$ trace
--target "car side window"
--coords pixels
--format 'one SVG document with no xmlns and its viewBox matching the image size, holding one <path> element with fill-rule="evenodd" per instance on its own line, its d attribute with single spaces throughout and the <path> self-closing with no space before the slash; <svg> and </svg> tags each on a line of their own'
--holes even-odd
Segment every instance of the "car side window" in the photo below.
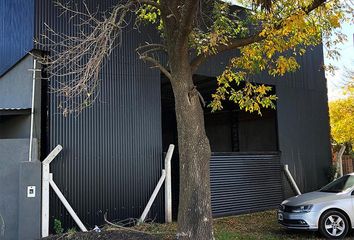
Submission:
<svg viewBox="0 0 354 240">
<path fill-rule="evenodd" d="M 350 188 L 354 186 L 354 177 L 352 176 L 350 176 L 347 181 L 345 185 L 344 189 L 346 189 Z"/>
</svg>

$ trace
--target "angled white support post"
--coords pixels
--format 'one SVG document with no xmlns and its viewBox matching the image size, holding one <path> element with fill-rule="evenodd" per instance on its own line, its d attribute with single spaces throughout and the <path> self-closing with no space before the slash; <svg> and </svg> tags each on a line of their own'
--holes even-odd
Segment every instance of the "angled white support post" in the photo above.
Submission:
<svg viewBox="0 0 354 240">
<path fill-rule="evenodd" d="M 42 163 L 42 230 L 41 228 L 42 233 L 42 237 L 47 237 L 49 234 L 49 198 L 50 178 L 50 164 L 54 159 L 60 152 L 62 150 L 62 146 L 58 145 L 46 158 Z"/>
<path fill-rule="evenodd" d="M 62 193 L 53 180 L 53 174 L 50 174 L 50 185 L 56 194 L 67 210 L 76 223 L 79 227 L 81 231 L 86 232 L 87 232 L 87 230 L 71 206 Z"/>
<path fill-rule="evenodd" d="M 172 221 L 172 185 L 171 166 L 171 161 L 175 146 L 172 144 L 170 144 L 165 159 L 165 169 L 166 173 L 165 188 L 165 222 L 167 223 L 171 223 Z"/>
<path fill-rule="evenodd" d="M 301 195 L 301 193 L 296 183 L 289 170 L 289 169 L 288 165 L 284 165 L 284 171 L 291 185 L 295 190 L 297 194 L 297 195 Z"/>
<path fill-rule="evenodd" d="M 50 185 L 54 191 L 61 201 L 69 213 L 75 221 L 79 227 L 81 231 L 86 232 L 88 231 L 81 221 L 66 199 L 53 180 L 53 176 L 50 172 L 50 164 L 60 152 L 63 149 L 61 145 L 58 145 L 47 157 L 42 163 L 42 237 L 47 237 L 49 234 L 49 191 Z"/>
<path fill-rule="evenodd" d="M 150 198 L 138 222 L 139 223 L 143 223 L 145 220 L 148 213 L 149 212 L 152 205 L 166 177 L 166 173 L 165 170 L 162 170 L 162 175 L 159 180 L 157 185 L 154 190 L 153 193 Z"/>
</svg>

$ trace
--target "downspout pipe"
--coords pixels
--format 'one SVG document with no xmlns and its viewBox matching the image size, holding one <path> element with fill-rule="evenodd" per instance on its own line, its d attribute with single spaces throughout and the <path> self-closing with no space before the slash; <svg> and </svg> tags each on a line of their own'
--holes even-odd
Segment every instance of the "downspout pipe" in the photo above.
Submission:
<svg viewBox="0 0 354 240">
<path fill-rule="evenodd" d="M 36 72 L 41 70 L 38 70 L 37 67 L 37 61 L 35 58 L 33 64 L 33 70 L 32 68 L 33 73 L 32 86 L 32 97 L 31 110 L 31 114 L 30 133 L 30 137 L 29 152 L 29 156 L 28 161 L 31 162 L 32 160 L 32 155 L 33 141 L 34 123 L 35 102 L 35 97 L 36 79 Z"/>
</svg>

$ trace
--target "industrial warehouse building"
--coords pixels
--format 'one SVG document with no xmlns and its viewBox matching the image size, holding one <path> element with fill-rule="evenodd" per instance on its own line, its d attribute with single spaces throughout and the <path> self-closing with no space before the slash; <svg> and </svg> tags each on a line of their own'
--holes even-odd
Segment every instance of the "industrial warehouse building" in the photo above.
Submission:
<svg viewBox="0 0 354 240">
<path fill-rule="evenodd" d="M 139 60 L 135 50 L 146 38 L 157 39 L 149 29 L 129 30 L 123 34 L 122 46 L 114 51 L 102 70 L 100 92 L 95 104 L 78 115 L 63 116 L 58 109 L 59 98 L 49 90 L 53 83 L 47 81 L 45 67 L 34 65 L 34 57 L 27 52 L 37 50 L 33 40 L 43 32 L 45 22 L 59 31 L 70 31 L 67 16 L 58 17 L 59 12 L 49 0 L 2 0 L 0 4 L 0 187 L 0 217 L 0 239 L 26 239 L 21 234 L 31 232 L 34 239 L 41 231 L 41 162 L 59 144 L 63 146 L 63 150 L 51 165 L 54 180 L 85 225 L 89 228 L 103 223 L 103 215 L 107 213 L 109 219 L 121 220 L 140 216 L 161 175 L 164 155 L 170 143 L 177 144 L 177 137 L 173 97 L 169 83 L 157 69 L 152 69 Z M 262 116 L 242 112 L 234 104 L 226 103 L 223 111 L 211 113 L 209 108 L 205 108 L 206 130 L 212 147 L 211 172 L 212 206 L 215 217 L 274 208 L 286 197 L 293 194 L 282 173 L 282 166 L 287 163 L 301 190 L 305 192 L 316 189 L 327 182 L 327 173 L 331 161 L 326 81 L 324 74 L 322 46 L 317 46 L 299 60 L 302 69 L 276 80 L 265 75 L 259 76 L 258 82 L 272 85 L 278 97 L 276 110 L 265 110 Z M 195 76 L 196 86 L 207 101 L 215 85 L 215 79 L 225 66 L 226 56 L 219 56 L 204 64 Z M 58 218 L 66 228 L 74 226 L 73 221 L 55 194 L 50 194 L 50 225 Z M 173 178 L 173 209 L 176 216 L 178 203 L 178 155 L 175 151 L 172 162 Z M 164 210 L 164 195 L 160 192 L 149 214 L 149 218 L 163 222 Z M 33 130 L 34 138 L 31 157 L 29 158 L 31 122 L 32 94 L 35 90 Z M 101 11 L 107 9 L 117 1 L 103 0 L 99 2 Z M 28 197 L 28 186 L 37 188 L 35 197 Z M 98 4 L 96 0 L 88 0 L 89 8 L 95 9 Z M 33 77 L 36 83 L 33 90 Z"/>
</svg>

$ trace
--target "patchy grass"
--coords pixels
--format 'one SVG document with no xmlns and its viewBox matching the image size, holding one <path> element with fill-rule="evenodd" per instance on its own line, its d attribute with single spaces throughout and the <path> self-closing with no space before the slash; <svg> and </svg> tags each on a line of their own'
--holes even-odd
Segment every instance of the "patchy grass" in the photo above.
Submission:
<svg viewBox="0 0 354 240">
<path fill-rule="evenodd" d="M 293 231 L 287 230 L 277 223 L 276 211 L 272 211 L 268 211 L 222 218 L 216 219 L 214 221 L 214 226 L 215 236 L 217 240 L 236 240 L 240 239 L 245 240 L 274 240 L 287 239 L 291 240 L 298 239 L 323 239 L 319 233 L 308 231 Z M 163 239 L 168 240 L 173 239 L 176 231 L 176 223 L 171 224 L 146 224 L 138 227 L 140 230 L 157 234 L 163 237 Z M 353 239 L 354 235 L 352 232 L 347 239 Z"/>
<path fill-rule="evenodd" d="M 320 239 L 319 235 L 315 232 L 299 231 L 288 231 L 278 224 L 276 216 L 276 211 L 268 211 L 264 212 L 256 213 L 232 217 L 223 218 L 215 220 L 215 232 L 217 240 L 242 239 L 248 240 L 265 239 L 269 240 L 282 239 Z"/>
<path fill-rule="evenodd" d="M 299 231 L 289 231 L 280 226 L 277 222 L 276 211 L 267 211 L 237 216 L 215 219 L 214 222 L 214 228 L 216 240 L 276 240 L 313 239 L 323 239 L 317 232 Z M 134 227 L 134 229 L 142 232 L 128 232 L 124 230 L 107 226 L 106 226 L 101 234 L 93 233 L 78 233 L 64 236 L 53 236 L 47 240 L 62 239 L 79 240 L 83 239 L 87 240 L 91 239 L 112 240 L 121 240 L 130 239 L 143 240 L 141 239 L 150 240 L 156 239 L 167 240 L 173 240 L 176 232 L 176 223 L 166 224 L 159 224 L 154 223 L 150 224 L 145 224 Z M 352 232 L 347 239 L 353 239 L 354 235 Z"/>
</svg>

